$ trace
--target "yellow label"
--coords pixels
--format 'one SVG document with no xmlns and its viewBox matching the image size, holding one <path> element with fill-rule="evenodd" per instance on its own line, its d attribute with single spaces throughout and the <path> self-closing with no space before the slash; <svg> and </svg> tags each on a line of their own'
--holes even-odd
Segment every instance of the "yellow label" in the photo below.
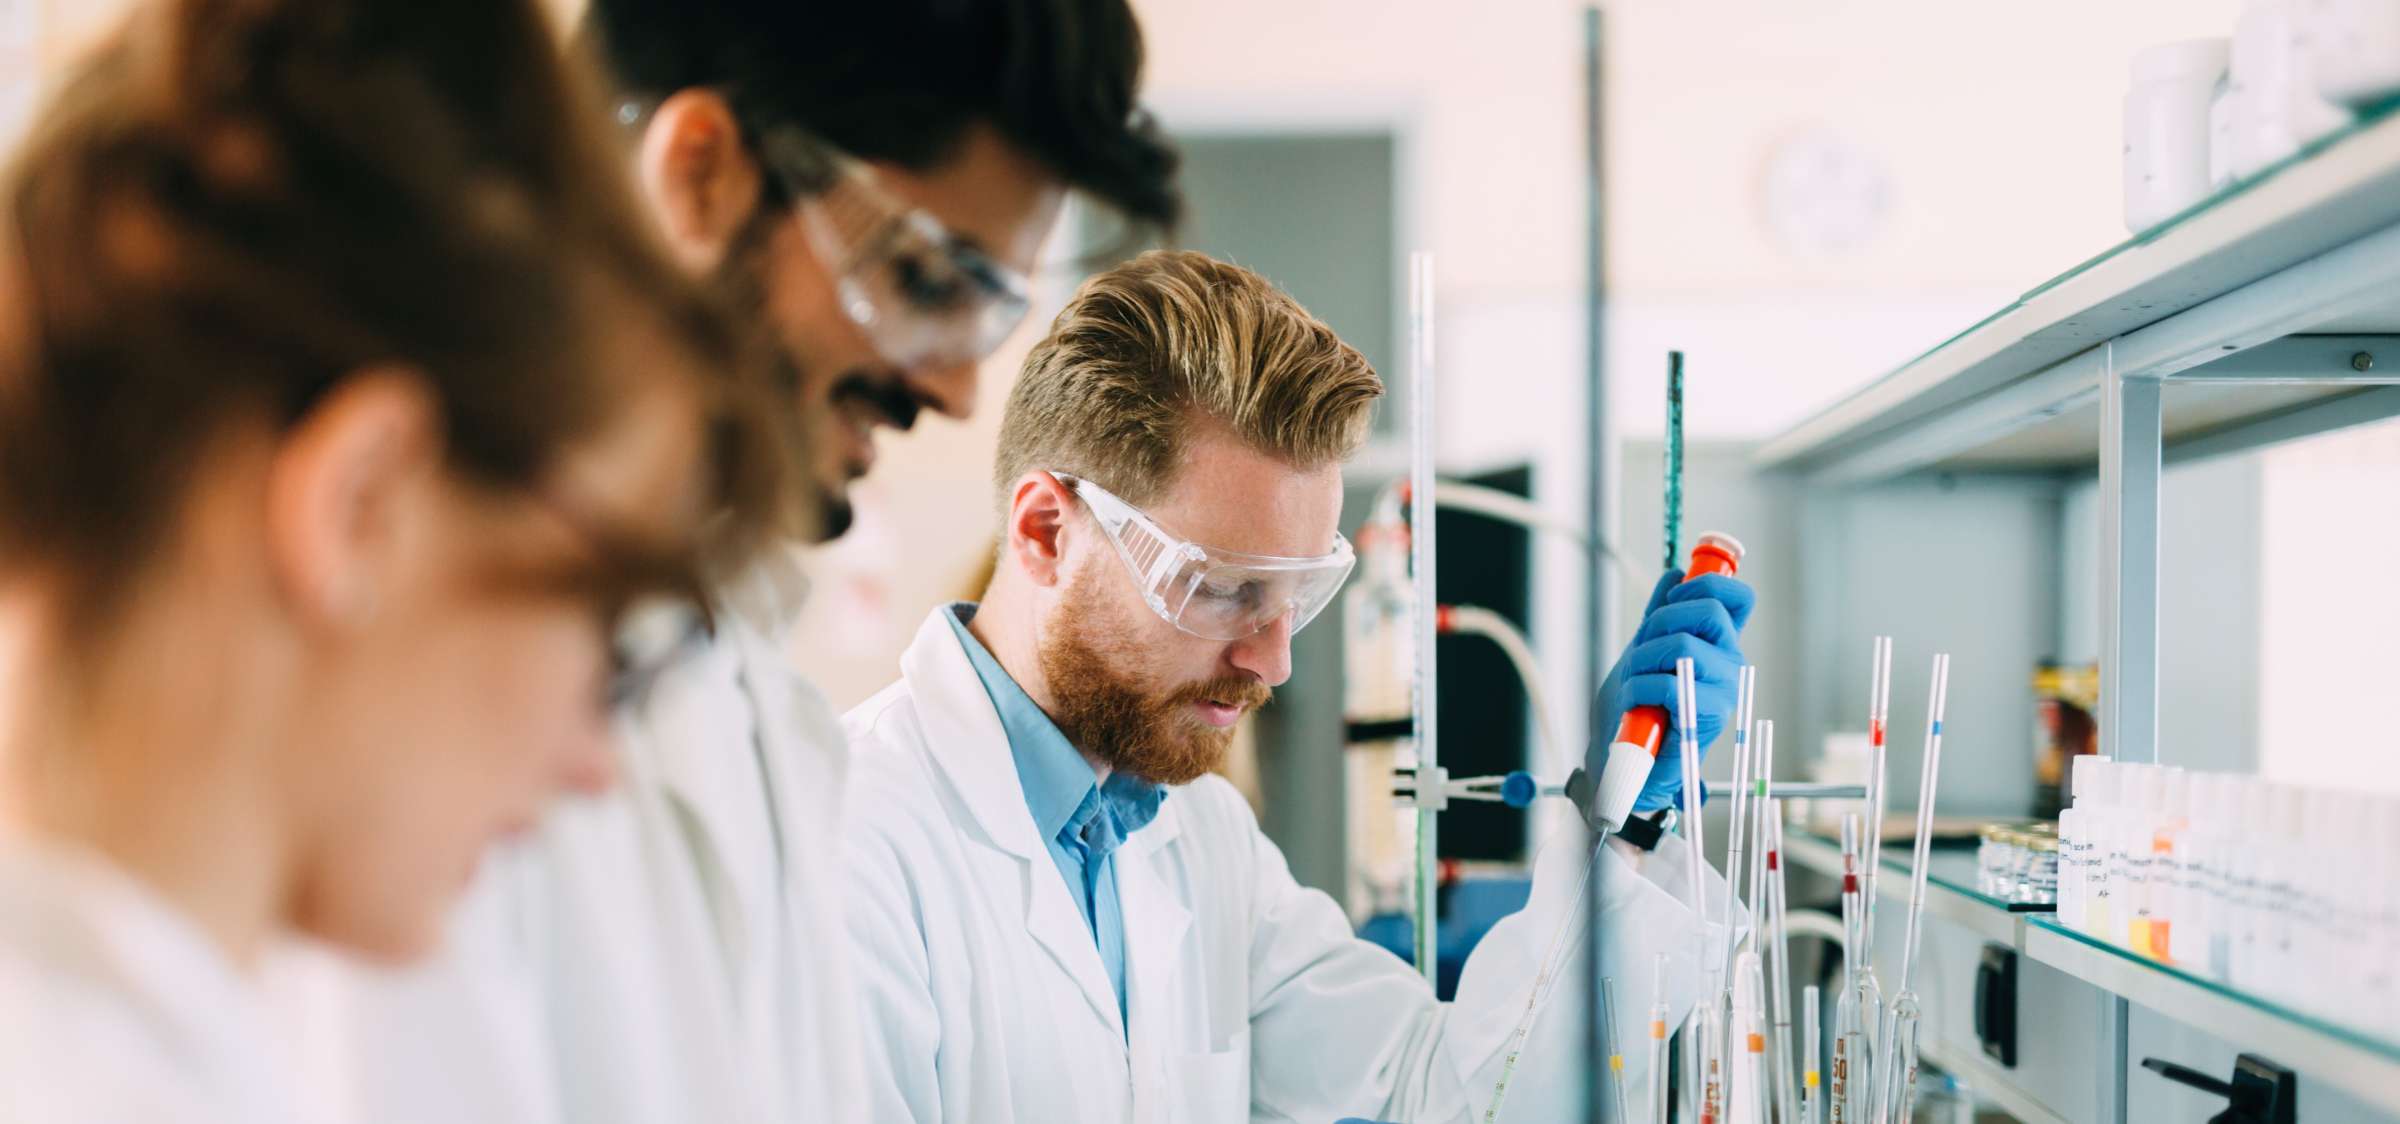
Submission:
<svg viewBox="0 0 2400 1124">
<path fill-rule="evenodd" d="M 1805 1071 L 1804 1080 L 1804 1087 L 1811 1089 L 1816 1089 L 1819 1085 L 1819 1072 L 1813 1069 Z"/>
<path fill-rule="evenodd" d="M 1624 1065 L 1624 1060 L 1622 1055 L 1611 1055 L 1610 1060 L 1610 1067 L 1613 1072 L 1622 1072 Z"/>
<path fill-rule="evenodd" d="M 2129 922 L 2128 945 L 2138 952 L 2146 952 L 2151 948 L 2150 922 L 2148 918 L 2136 917 Z"/>
</svg>

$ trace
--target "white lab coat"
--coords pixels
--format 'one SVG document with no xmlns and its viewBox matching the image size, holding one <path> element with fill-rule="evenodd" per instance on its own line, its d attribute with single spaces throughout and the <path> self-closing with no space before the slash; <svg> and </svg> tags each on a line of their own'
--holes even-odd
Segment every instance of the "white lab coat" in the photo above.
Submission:
<svg viewBox="0 0 2400 1124">
<path fill-rule="evenodd" d="M 848 754 L 829 704 L 789 668 L 784 639 L 803 590 L 795 565 L 780 557 L 724 594 L 714 641 L 660 677 L 641 710 L 619 725 L 620 784 L 608 794 L 557 808 L 528 842 L 495 856 L 456 918 L 449 944 L 432 963 L 394 975 L 319 964 L 286 971 L 282 991 L 321 1076 L 318 1100 L 343 1118 L 380 1124 L 735 1124 L 860 1119 L 854 1001 L 845 961 L 837 862 Z"/>
<path fill-rule="evenodd" d="M 87 852 L 16 841 L 0 845 L 0 1120 L 10 1124 L 119 1124 L 284 1124 L 301 1120 L 299 1092 L 257 986 L 199 926 L 120 869 Z"/>
<path fill-rule="evenodd" d="M 1114 863 L 1124 919 L 1130 1035 L 1090 934 L 1030 819 L 996 711 L 939 609 L 903 656 L 901 680 L 845 716 L 854 747 L 854 807 L 847 857 L 871 1119 L 1042 1123 L 1295 1121 L 1320 1124 L 1348 1114 L 1409 1123 L 1479 1118 L 1498 1077 L 1505 1048 L 1560 919 L 1575 907 L 1586 851 L 1574 845 L 1545 848 L 1528 908 L 1496 925 L 1467 963 L 1456 1004 L 1442 1004 L 1409 965 L 1355 936 L 1332 898 L 1299 885 L 1234 788 L 1214 776 L 1173 791 L 1155 820 L 1124 842 Z M 1606 897 L 1605 961 L 1626 994 L 1648 995 L 1653 953 L 1669 952 L 1676 1018 L 1696 996 L 1703 925 L 1684 903 L 1681 843 L 1671 840 L 1651 856 L 1611 843 L 1594 880 Z M 1583 1084 L 1605 1073 L 1605 1061 L 1583 1053 L 1585 988 L 1572 967 L 1551 996 L 1515 1070 L 1502 1120 L 1580 1119 Z M 1580 961 L 1580 924 L 1564 961 Z"/>
</svg>

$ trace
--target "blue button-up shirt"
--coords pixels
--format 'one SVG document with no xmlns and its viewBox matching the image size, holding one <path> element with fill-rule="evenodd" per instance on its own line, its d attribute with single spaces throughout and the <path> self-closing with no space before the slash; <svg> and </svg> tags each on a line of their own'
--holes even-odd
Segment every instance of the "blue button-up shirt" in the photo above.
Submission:
<svg viewBox="0 0 2400 1124">
<path fill-rule="evenodd" d="M 1154 819 L 1167 793 L 1163 787 L 1114 771 L 1105 783 L 1096 783 L 1095 771 L 1050 719 L 966 627 L 978 606 L 962 601 L 951 606 L 947 618 L 998 713 L 1032 818 L 1092 935 L 1119 1002 L 1121 1026 L 1127 1023 L 1124 930 L 1112 859 L 1118 844 Z"/>
</svg>

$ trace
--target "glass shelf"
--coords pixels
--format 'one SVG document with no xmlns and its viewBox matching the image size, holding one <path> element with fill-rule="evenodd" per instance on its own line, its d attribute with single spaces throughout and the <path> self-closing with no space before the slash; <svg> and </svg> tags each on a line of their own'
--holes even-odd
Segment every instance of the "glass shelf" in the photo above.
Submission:
<svg viewBox="0 0 2400 1124">
<path fill-rule="evenodd" d="M 2329 1083 L 2389 1113 L 2400 1114 L 2400 1036 L 2344 1023 L 2137 953 L 2059 924 L 2055 917 L 1981 892 L 1976 885 L 1977 865 L 1973 850 L 1935 846 L 1928 871 L 1927 912 L 2098 989 L 2296 1069 L 2307 1077 Z M 1786 855 L 1794 865 L 1838 877 L 1841 859 L 1838 842 L 1812 832 L 1787 827 Z M 1910 852 L 1887 836 L 1878 893 L 1887 904 L 1907 901 Z"/>
<path fill-rule="evenodd" d="M 2189 988 L 2209 997 L 2245 1008 L 2314 1035 L 2336 1040 L 2400 1066 L 2400 1042 L 2366 1028 L 2350 1025 L 2317 1013 L 2301 1010 L 2211 977 L 2136 952 L 2125 947 L 2059 923 L 2053 915 L 2029 918 L 2030 927 L 2063 940 L 2094 956 L 2116 961 L 2156 978 L 2156 984 L 2135 989 L 2139 994 L 2125 993 L 2127 998 L 2150 1005 L 2142 996 L 2155 996 L 2165 987 Z M 2278 1059 L 2290 1064 L 2302 1064 L 2292 1059 Z"/>
</svg>

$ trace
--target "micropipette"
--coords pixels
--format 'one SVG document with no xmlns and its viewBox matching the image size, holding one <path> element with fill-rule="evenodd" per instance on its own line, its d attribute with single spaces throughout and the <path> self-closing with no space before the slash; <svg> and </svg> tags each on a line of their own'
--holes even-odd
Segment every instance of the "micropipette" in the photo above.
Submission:
<svg viewBox="0 0 2400 1124">
<path fill-rule="evenodd" d="M 1799 1124 L 1822 1124 L 1824 1097 L 1820 1095 L 1821 1027 L 1820 988 L 1813 984 L 1805 987 L 1803 992 L 1804 1048 L 1802 1086 L 1800 1092 Z"/>
<path fill-rule="evenodd" d="M 1669 955 L 1662 952 L 1654 955 L 1654 1001 L 1650 1011 L 1649 1032 L 1649 1117 L 1654 1124 L 1668 1124 L 1668 1093 L 1667 1020 L 1669 1005 L 1666 983 Z"/>
<path fill-rule="evenodd" d="M 1619 721 L 1597 783 L 1590 815 L 1597 830 L 1611 834 L 1621 829 L 1648 778 L 1660 748 L 1668 718 L 1664 708 L 1639 705 L 1626 711 Z M 1728 534 L 1711 532 L 1702 534 L 1694 546 L 1684 579 L 1686 583 L 1711 574 L 1735 576 L 1745 553 L 1740 542 Z"/>
<path fill-rule="evenodd" d="M 1613 1120 L 1631 1122 L 1630 1107 L 1625 1084 L 1625 1064 L 1618 1037 L 1617 1008 L 1613 977 L 1604 976 L 1601 981 L 1603 1008 L 1603 1046 L 1608 1055 L 1613 1096 L 1613 1111 L 1609 1118 Z"/>
<path fill-rule="evenodd" d="M 1917 998 L 1913 990 L 1913 972 L 1919 946 L 1939 770 L 1950 658 L 1946 653 L 1934 656 L 1928 706 L 1928 722 L 1913 849 L 1908 919 L 1904 932 L 1898 994 L 1884 1034 L 1884 1079 L 1880 1102 L 1887 1117 L 1896 1106 L 1901 1114 L 1891 1118 L 1904 1121 L 1916 1074 L 1915 1049 Z"/>
</svg>

